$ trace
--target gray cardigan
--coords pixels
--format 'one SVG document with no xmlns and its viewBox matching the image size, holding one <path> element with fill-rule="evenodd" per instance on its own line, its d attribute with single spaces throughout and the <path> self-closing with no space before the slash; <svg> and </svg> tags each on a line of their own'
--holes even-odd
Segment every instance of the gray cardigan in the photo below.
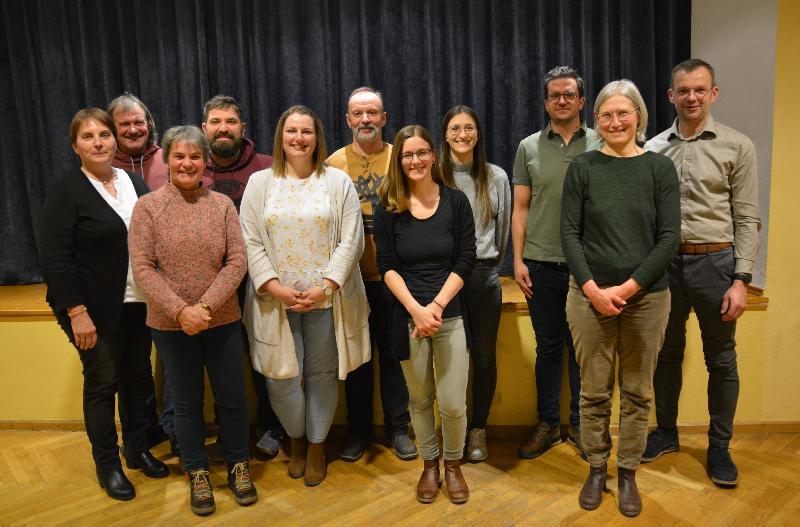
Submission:
<svg viewBox="0 0 800 527">
<path fill-rule="evenodd" d="M 274 176 L 272 168 L 253 173 L 243 195 L 240 214 L 240 220 L 248 256 L 249 276 L 243 316 L 243 320 L 248 330 L 253 367 L 267 377 L 277 379 L 287 379 L 300 375 L 285 305 L 268 294 L 256 292 L 259 287 L 278 275 L 272 261 L 276 252 L 265 226 L 263 214 Z M 322 176 L 325 180 L 332 213 L 329 229 L 329 264 L 323 275 L 341 286 L 332 296 L 334 324 L 339 360 L 338 377 L 343 380 L 348 373 L 369 360 L 371 352 L 368 324 L 369 309 L 358 263 L 364 247 L 364 235 L 360 205 L 355 188 L 349 176 L 338 168 L 326 167 Z"/>
</svg>

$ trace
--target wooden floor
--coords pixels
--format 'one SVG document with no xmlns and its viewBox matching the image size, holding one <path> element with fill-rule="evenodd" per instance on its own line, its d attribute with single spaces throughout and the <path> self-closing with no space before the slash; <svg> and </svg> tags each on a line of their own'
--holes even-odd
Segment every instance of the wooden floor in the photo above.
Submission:
<svg viewBox="0 0 800 527">
<path fill-rule="evenodd" d="M 251 470 L 261 499 L 251 507 L 238 507 L 225 484 L 225 467 L 221 462 L 211 465 L 217 512 L 203 519 L 189 512 L 188 487 L 177 459 L 168 454 L 168 443 L 157 447 L 152 451 L 169 465 L 172 474 L 166 479 L 150 480 L 137 471 L 126 471 L 136 488 L 137 498 L 126 503 L 109 499 L 96 483 L 88 440 L 83 432 L 48 431 L 44 432 L 0 431 L 0 525 L 170 525 L 317 525 L 374 526 L 411 525 L 594 525 L 680 525 L 721 526 L 800 525 L 800 433 L 738 433 L 730 449 L 741 471 L 741 484 L 734 490 L 719 489 L 708 480 L 704 465 L 706 438 L 704 434 L 683 434 L 681 451 L 640 468 L 637 479 L 644 503 L 643 515 L 633 520 L 620 516 L 615 502 L 616 468 L 610 469 L 609 492 L 598 511 L 584 511 L 577 504 L 577 493 L 589 469 L 570 446 L 561 444 L 534 461 L 516 458 L 517 440 L 501 439 L 490 442 L 490 459 L 485 463 L 465 465 L 463 471 L 472 491 L 469 503 L 459 506 L 450 503 L 444 494 L 432 505 L 417 504 L 413 492 L 422 461 L 401 462 L 384 445 L 372 444 L 366 456 L 356 463 L 346 463 L 337 459 L 334 444 L 329 449 L 329 473 L 325 483 L 311 489 L 286 475 L 287 458 L 282 452 L 273 460 L 253 459 Z"/>
</svg>

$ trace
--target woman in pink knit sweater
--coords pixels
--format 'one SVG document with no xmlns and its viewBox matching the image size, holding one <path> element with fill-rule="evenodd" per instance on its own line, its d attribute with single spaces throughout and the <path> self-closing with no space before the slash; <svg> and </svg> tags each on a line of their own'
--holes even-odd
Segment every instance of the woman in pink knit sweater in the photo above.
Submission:
<svg viewBox="0 0 800 527">
<path fill-rule="evenodd" d="M 228 464 L 228 483 L 238 504 L 245 505 L 257 502 L 257 493 L 249 477 L 248 417 L 243 377 L 241 315 L 235 292 L 247 269 L 246 256 L 235 207 L 229 197 L 202 187 L 201 178 L 210 152 L 207 138 L 200 129 L 189 125 L 168 129 L 162 141 L 165 162 L 169 169 L 169 183 L 137 202 L 131 222 L 129 244 L 134 277 L 148 301 L 147 322 L 162 358 L 176 399 L 175 421 L 183 466 L 189 477 L 191 510 L 200 515 L 210 514 L 216 509 L 209 479 L 203 415 L 204 366 L 208 373 L 215 396 L 219 420 L 225 436 L 226 457 Z"/>
</svg>

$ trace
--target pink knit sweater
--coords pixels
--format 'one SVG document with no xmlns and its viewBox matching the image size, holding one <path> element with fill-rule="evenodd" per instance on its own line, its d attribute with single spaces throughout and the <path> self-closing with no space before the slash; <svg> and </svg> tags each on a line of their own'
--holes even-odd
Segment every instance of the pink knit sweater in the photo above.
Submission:
<svg viewBox="0 0 800 527">
<path fill-rule="evenodd" d="M 181 330 L 177 315 L 186 306 L 203 302 L 211 308 L 212 328 L 241 319 L 241 315 L 236 294 L 236 290 L 247 270 L 246 254 L 235 207 L 228 196 L 201 187 L 194 191 L 182 191 L 170 183 L 140 198 L 134 208 L 129 231 L 129 249 L 134 279 L 147 298 L 147 326 L 160 330 Z"/>
</svg>

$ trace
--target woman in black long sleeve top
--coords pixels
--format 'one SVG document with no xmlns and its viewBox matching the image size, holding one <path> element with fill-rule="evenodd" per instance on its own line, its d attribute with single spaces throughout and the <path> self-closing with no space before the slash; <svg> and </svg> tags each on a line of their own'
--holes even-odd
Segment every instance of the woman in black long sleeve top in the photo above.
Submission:
<svg viewBox="0 0 800 527">
<path fill-rule="evenodd" d="M 450 182 L 444 181 L 438 167 L 433 141 L 425 129 L 416 124 L 402 128 L 395 138 L 390 168 L 378 191 L 380 202 L 374 213 L 374 229 L 378 266 L 384 281 L 396 299 L 392 312 L 392 351 L 400 361 L 409 389 L 411 418 L 424 462 L 424 470 L 417 486 L 417 499 L 425 504 L 434 501 L 439 489 L 439 452 L 433 409 L 434 398 L 438 397 L 443 431 L 445 478 L 450 500 L 457 504 L 467 502 L 469 491 L 460 469 L 466 433 L 466 393 L 469 363 L 467 344 L 467 314 L 459 292 L 474 266 L 476 251 L 473 216 L 467 197 Z M 436 363 L 436 382 L 432 373 Z"/>
<path fill-rule="evenodd" d="M 151 337 L 145 322 L 145 305 L 135 286 L 130 272 L 127 242 L 127 229 L 134 203 L 148 189 L 140 176 L 111 167 L 116 150 L 116 129 L 110 116 L 102 110 L 92 108 L 79 111 L 72 120 L 70 131 L 73 149 L 81 160 L 81 168 L 51 182 L 43 209 L 40 243 L 40 263 L 48 288 L 47 299 L 60 325 L 78 351 L 84 369 L 83 401 L 84 419 L 100 484 L 111 498 L 126 500 L 135 497 L 135 490 L 122 471 L 118 452 L 115 422 L 115 394 L 119 394 L 120 417 L 128 456 L 128 468 L 141 468 L 148 477 L 166 477 L 168 468 L 148 452 L 146 399 L 152 380 L 150 366 Z"/>
</svg>

